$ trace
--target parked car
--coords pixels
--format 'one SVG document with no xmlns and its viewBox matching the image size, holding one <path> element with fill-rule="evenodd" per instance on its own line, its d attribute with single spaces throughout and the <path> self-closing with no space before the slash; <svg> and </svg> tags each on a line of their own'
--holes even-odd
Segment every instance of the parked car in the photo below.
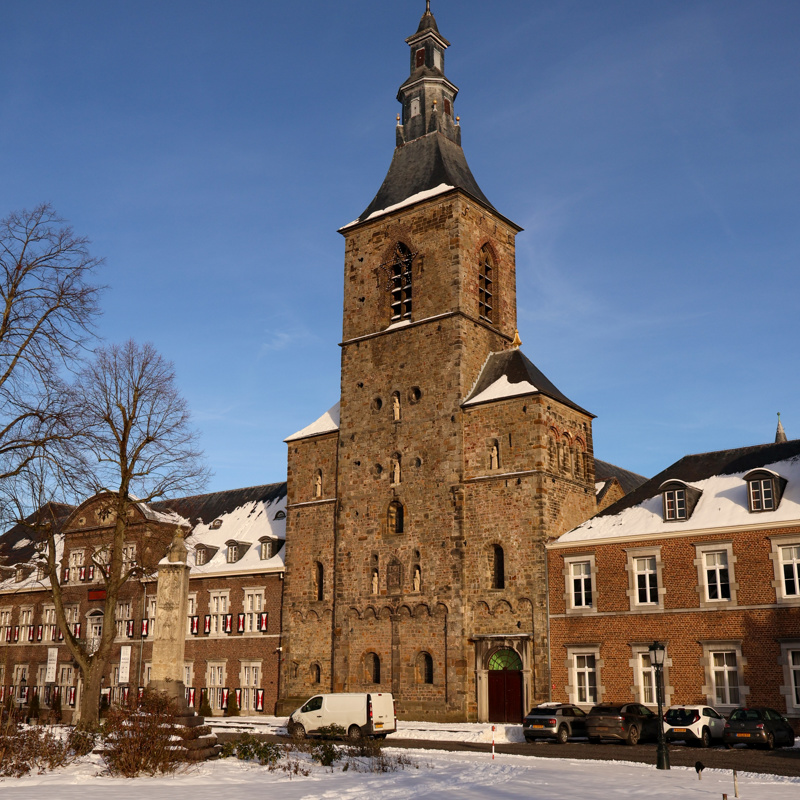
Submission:
<svg viewBox="0 0 800 800">
<path fill-rule="evenodd" d="M 656 739 L 658 735 L 658 726 L 661 721 L 657 715 L 645 706 L 638 703 L 628 703 L 624 704 L 602 704 L 594 706 L 590 711 L 587 720 L 587 731 L 590 742 L 597 743 L 606 738 L 622 740 L 629 745 L 635 745 L 642 739 Z"/>
<path fill-rule="evenodd" d="M 290 735 L 301 738 L 307 735 L 313 735 L 318 729 L 336 725 L 344 730 L 349 739 L 357 740 L 364 736 L 383 738 L 389 733 L 396 731 L 397 727 L 394 699 L 392 693 L 336 693 L 316 695 L 290 715 L 287 725 L 287 729 Z"/>
<path fill-rule="evenodd" d="M 725 726 L 725 718 L 714 709 L 705 705 L 685 705 L 683 706 L 673 706 L 665 713 L 665 737 L 668 742 L 683 740 L 688 743 L 708 747 L 713 740 L 722 740 Z"/>
<path fill-rule="evenodd" d="M 750 747 L 761 745 L 769 749 L 782 746 L 794 746 L 795 734 L 787 719 L 774 709 L 763 707 L 742 707 L 733 711 L 725 725 L 723 739 L 726 744 L 731 745 L 738 743 L 743 743 Z"/>
<path fill-rule="evenodd" d="M 587 717 L 586 712 L 572 704 L 546 704 L 533 708 L 523 719 L 523 733 L 527 742 L 531 742 L 537 739 L 554 739 L 560 744 L 566 743 L 569 738 L 574 736 L 583 737 L 587 736 L 586 721 Z"/>
</svg>

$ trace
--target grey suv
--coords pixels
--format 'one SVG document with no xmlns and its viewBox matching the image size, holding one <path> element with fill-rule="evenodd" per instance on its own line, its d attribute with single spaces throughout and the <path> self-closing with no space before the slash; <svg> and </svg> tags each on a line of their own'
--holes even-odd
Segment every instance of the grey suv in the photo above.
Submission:
<svg viewBox="0 0 800 800">
<path fill-rule="evenodd" d="M 586 713 L 577 706 L 570 704 L 548 704 L 533 708 L 525 717 L 523 723 L 523 732 L 527 742 L 531 742 L 537 739 L 552 739 L 561 744 L 566 743 L 569 738 L 574 736 L 581 737 L 587 737 L 586 722 Z"/>
</svg>

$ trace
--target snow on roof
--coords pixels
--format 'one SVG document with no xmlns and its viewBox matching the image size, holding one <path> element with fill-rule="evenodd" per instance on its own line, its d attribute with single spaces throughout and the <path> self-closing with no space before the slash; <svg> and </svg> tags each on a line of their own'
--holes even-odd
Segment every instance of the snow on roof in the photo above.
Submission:
<svg viewBox="0 0 800 800">
<path fill-rule="evenodd" d="M 693 481 L 691 485 L 703 492 L 688 520 L 664 522 L 663 518 L 662 495 L 658 493 L 638 504 L 614 514 L 597 516 L 561 536 L 554 544 L 559 544 L 625 537 L 643 537 L 694 531 L 791 523 L 800 524 L 800 456 L 770 464 L 768 468 L 788 481 L 777 510 L 753 513 L 749 509 L 745 476 L 749 471 L 713 476 L 704 480 Z"/>
<path fill-rule="evenodd" d="M 315 421 L 299 431 L 284 439 L 284 443 L 338 430 L 340 419 L 340 403 L 338 402 Z"/>
<path fill-rule="evenodd" d="M 370 220 L 377 217 L 430 198 L 454 189 L 456 187 L 443 183 L 433 188 L 421 191 L 410 196 L 400 202 L 372 212 L 364 221 Z M 342 231 L 358 223 L 358 219 L 342 227 Z"/>
<path fill-rule="evenodd" d="M 506 375 L 501 375 L 498 379 L 480 393 L 466 401 L 463 405 L 467 406 L 487 401 L 522 395 L 538 392 L 537 387 L 525 380 L 515 383 L 510 382 Z"/>
<path fill-rule="evenodd" d="M 192 576 L 212 574 L 282 570 L 284 563 L 283 549 L 268 560 L 262 560 L 259 545 L 261 539 L 268 538 L 284 541 L 286 524 L 285 518 L 287 497 L 285 493 L 279 498 L 268 503 L 259 500 L 247 502 L 216 518 L 196 525 L 187 544 L 190 551 L 188 558 Z M 240 549 L 240 558 L 230 564 L 227 559 L 227 542 L 236 542 Z M 196 551 L 202 547 L 212 548 L 206 552 L 207 558 L 204 564 L 196 565 Z M 217 521 L 222 524 L 214 526 Z"/>
<path fill-rule="evenodd" d="M 163 511 L 155 510 L 152 506 L 138 501 L 137 506 L 142 512 L 146 519 L 155 522 L 165 524 L 174 525 L 187 528 L 191 528 L 191 523 L 184 517 L 171 510 Z"/>
</svg>

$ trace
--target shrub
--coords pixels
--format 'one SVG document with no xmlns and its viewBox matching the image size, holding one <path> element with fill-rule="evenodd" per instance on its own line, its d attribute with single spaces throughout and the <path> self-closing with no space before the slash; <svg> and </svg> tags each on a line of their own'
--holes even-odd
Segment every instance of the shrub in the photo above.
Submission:
<svg viewBox="0 0 800 800">
<path fill-rule="evenodd" d="M 330 767 L 333 763 L 341 758 L 341 754 L 339 750 L 332 740 L 329 738 L 315 741 L 311 748 L 311 758 L 320 764 L 325 767 Z"/>
<path fill-rule="evenodd" d="M 199 715 L 205 717 L 213 717 L 213 711 L 210 705 L 208 696 L 207 692 L 202 694 L 201 703 L 199 709 Z"/>
<path fill-rule="evenodd" d="M 22 729 L 10 718 L 0 733 L 0 777 L 22 777 L 35 769 L 41 773 L 69 763 L 71 756 L 68 743 L 46 728 L 32 728 Z"/>
<path fill-rule="evenodd" d="M 221 753 L 221 757 L 230 757 L 234 756 L 240 760 L 257 761 L 262 765 L 275 766 L 283 755 L 283 749 L 279 744 L 262 741 L 250 734 L 244 734 L 234 740 L 224 744 Z"/>
<path fill-rule="evenodd" d="M 240 712 L 235 691 L 230 690 L 228 697 L 228 702 L 224 714 L 225 717 L 239 716 Z"/>
<path fill-rule="evenodd" d="M 62 711 L 61 696 L 60 692 L 55 692 L 50 705 L 50 719 L 51 723 L 59 724 L 62 720 Z"/>
<path fill-rule="evenodd" d="M 174 772 L 184 759 L 183 752 L 174 741 L 178 730 L 175 724 L 175 706 L 173 701 L 164 694 L 146 690 L 138 706 L 133 703 L 126 707 L 110 710 L 106 716 L 105 727 L 106 740 L 103 758 L 111 774 L 127 777 L 135 777 L 142 774 L 151 775 Z"/>
<path fill-rule="evenodd" d="M 40 714 L 40 702 L 38 692 L 34 692 L 30 701 L 28 709 L 28 716 L 30 719 L 38 721 Z"/>
<path fill-rule="evenodd" d="M 77 757 L 88 755 L 94 749 L 98 736 L 98 732 L 94 730 L 78 728 L 72 727 L 67 738 L 67 744 L 69 751 Z"/>
<path fill-rule="evenodd" d="M 314 733 L 319 739 L 328 740 L 343 739 L 346 734 L 345 728 L 336 724 L 332 724 L 317 729 Z"/>
</svg>

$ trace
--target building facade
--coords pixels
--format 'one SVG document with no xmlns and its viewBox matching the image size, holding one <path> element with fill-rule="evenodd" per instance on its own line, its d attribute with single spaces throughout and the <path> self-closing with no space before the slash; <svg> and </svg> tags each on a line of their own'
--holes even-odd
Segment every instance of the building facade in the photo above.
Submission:
<svg viewBox="0 0 800 800">
<path fill-rule="evenodd" d="M 725 714 L 740 705 L 766 705 L 783 713 L 800 731 L 800 440 L 685 457 L 594 518 L 547 545 L 550 580 L 552 699 L 589 706 L 600 701 L 656 703 L 655 676 L 647 647 L 656 639 L 665 645 L 665 704 L 710 704 Z"/>
<path fill-rule="evenodd" d="M 400 88 L 396 146 L 389 171 L 375 198 L 357 220 L 341 229 L 345 250 L 340 402 L 314 423 L 288 438 L 286 582 L 284 595 L 281 711 L 289 711 L 314 691 L 393 691 L 401 715 L 431 719 L 520 720 L 523 710 L 548 694 L 545 542 L 585 520 L 597 510 L 591 414 L 562 394 L 521 352 L 516 331 L 515 237 L 521 229 L 494 208 L 476 183 L 462 151 L 460 122 L 454 111 L 458 90 L 445 74 L 446 41 L 428 9 L 408 42 L 411 74 Z"/>
<path fill-rule="evenodd" d="M 91 652 L 96 648 L 105 624 L 115 624 L 116 637 L 101 691 L 115 704 L 149 684 L 156 615 L 157 576 L 154 567 L 166 552 L 177 527 L 183 532 L 189 552 L 190 575 L 188 616 L 179 622 L 185 629 L 186 642 L 183 680 L 190 705 L 198 709 L 204 692 L 215 715 L 223 713 L 232 691 L 244 713 L 273 712 L 277 701 L 285 519 L 285 484 L 271 484 L 132 507 L 122 569 L 135 569 L 135 575 L 124 585 L 115 609 L 108 609 L 101 568 L 115 520 L 103 495 L 88 499 L 77 508 L 59 507 L 58 561 L 61 565 L 61 588 L 70 631 Z M 38 531 L 20 524 L 0 539 L 0 700 L 25 707 L 36 693 L 45 709 L 52 705 L 55 693 L 59 693 L 64 717 L 68 722 L 80 704 L 81 678 L 57 623 L 52 593 L 42 567 L 43 553 Z"/>
</svg>

